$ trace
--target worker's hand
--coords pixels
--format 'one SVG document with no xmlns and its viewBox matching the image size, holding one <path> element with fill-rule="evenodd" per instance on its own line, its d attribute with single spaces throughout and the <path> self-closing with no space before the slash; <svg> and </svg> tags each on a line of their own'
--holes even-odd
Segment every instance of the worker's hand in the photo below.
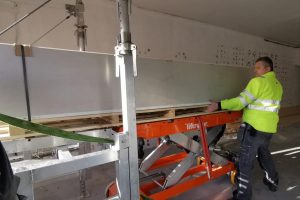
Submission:
<svg viewBox="0 0 300 200">
<path fill-rule="evenodd" d="M 208 113 L 213 112 L 218 110 L 218 102 L 212 101 L 209 102 L 212 104 L 208 105 L 208 106 L 206 110 L 206 112 L 210 112 Z"/>
</svg>

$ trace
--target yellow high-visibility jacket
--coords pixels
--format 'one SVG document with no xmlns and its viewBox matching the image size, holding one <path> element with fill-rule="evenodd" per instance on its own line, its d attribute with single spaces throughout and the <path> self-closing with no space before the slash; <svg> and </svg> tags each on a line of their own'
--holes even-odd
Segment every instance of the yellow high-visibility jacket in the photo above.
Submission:
<svg viewBox="0 0 300 200">
<path fill-rule="evenodd" d="M 279 118 L 278 114 L 280 106 L 280 102 L 282 98 L 283 91 L 281 83 L 276 79 L 275 73 L 272 71 L 268 72 L 262 76 L 251 79 L 246 88 L 238 97 L 221 101 L 221 109 L 234 110 L 232 111 L 244 109 L 243 114 L 243 121 L 249 124 L 259 131 L 270 133 L 276 133 L 278 124 Z"/>
</svg>

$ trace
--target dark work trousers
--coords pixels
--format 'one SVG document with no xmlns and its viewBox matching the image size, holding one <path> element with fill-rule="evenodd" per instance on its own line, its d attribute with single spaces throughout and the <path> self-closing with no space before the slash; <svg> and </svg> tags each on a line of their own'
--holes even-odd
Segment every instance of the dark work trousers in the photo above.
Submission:
<svg viewBox="0 0 300 200">
<path fill-rule="evenodd" d="M 0 141 L 0 200 L 15 200 L 17 196 L 17 189 L 20 181 L 19 177 L 14 176 L 13 173 L 10 163 L 5 150 Z"/>
<path fill-rule="evenodd" d="M 237 196 L 236 196 L 238 200 L 250 200 L 252 195 L 252 170 L 254 166 L 254 162 L 257 154 L 257 158 L 261 167 L 265 172 L 265 177 L 270 181 L 278 180 L 278 174 L 275 168 L 272 157 L 268 148 L 273 134 L 271 133 L 266 133 L 259 131 L 255 130 L 252 126 L 246 123 L 243 123 L 240 128 L 238 135 L 238 140 L 241 142 L 238 167 L 237 188 Z"/>
</svg>

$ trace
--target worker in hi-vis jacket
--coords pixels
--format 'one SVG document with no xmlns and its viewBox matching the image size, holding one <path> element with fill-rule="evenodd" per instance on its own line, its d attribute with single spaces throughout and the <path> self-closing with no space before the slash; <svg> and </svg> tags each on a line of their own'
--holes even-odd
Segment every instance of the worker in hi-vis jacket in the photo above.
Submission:
<svg viewBox="0 0 300 200">
<path fill-rule="evenodd" d="M 279 119 L 278 113 L 283 91 L 281 84 L 276 78 L 273 68 L 273 61 L 268 57 L 261 57 L 256 60 L 254 67 L 254 70 L 256 77 L 250 80 L 244 91 L 236 98 L 226 99 L 219 102 L 212 102 L 207 108 L 207 112 L 212 112 L 218 110 L 229 110 L 234 111 L 243 109 L 243 122 L 240 127 L 237 138 L 241 145 L 239 155 L 237 183 L 237 190 L 234 191 L 232 199 L 245 200 L 251 199 L 252 193 L 251 183 L 252 171 L 256 155 L 260 165 L 265 172 L 263 182 L 273 192 L 277 191 L 279 178 L 273 162 L 272 157 L 268 148 L 273 134 L 276 133 Z"/>
</svg>

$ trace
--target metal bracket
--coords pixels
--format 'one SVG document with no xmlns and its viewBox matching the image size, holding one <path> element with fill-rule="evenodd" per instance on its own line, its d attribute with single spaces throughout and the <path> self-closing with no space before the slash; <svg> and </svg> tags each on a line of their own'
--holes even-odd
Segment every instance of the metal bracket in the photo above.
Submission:
<svg viewBox="0 0 300 200">
<path fill-rule="evenodd" d="M 116 151 L 120 151 L 122 149 L 128 148 L 129 146 L 129 134 L 127 133 L 118 133 L 116 134 L 115 135 L 115 144 L 116 145 L 112 146 L 112 149 Z"/>
<path fill-rule="evenodd" d="M 136 62 L 137 54 L 136 52 L 137 48 L 135 44 L 124 43 L 120 43 L 119 45 L 115 47 L 115 53 L 116 71 L 116 77 L 118 77 L 119 79 L 120 73 L 120 66 L 125 64 L 124 63 L 123 55 L 128 55 L 126 54 L 132 53 L 133 61 L 133 65 L 134 77 L 137 77 L 137 66 Z"/>
<path fill-rule="evenodd" d="M 24 50 L 24 56 L 27 57 L 32 57 L 32 47 L 27 45 L 23 45 L 23 46 Z M 22 52 L 21 47 L 22 45 L 18 44 L 15 44 L 15 55 L 18 56 L 22 56 Z"/>
<path fill-rule="evenodd" d="M 59 160 L 68 159 L 72 158 L 72 157 L 71 153 L 67 150 L 68 151 L 59 150 L 58 149 L 57 154 Z"/>
<path fill-rule="evenodd" d="M 85 11 L 84 5 L 82 1 L 78 1 L 78 0 L 76 1 L 76 5 L 66 4 L 65 3 L 65 8 L 69 14 L 73 15 L 73 16 L 77 17 L 79 13 L 81 13 Z"/>
</svg>

